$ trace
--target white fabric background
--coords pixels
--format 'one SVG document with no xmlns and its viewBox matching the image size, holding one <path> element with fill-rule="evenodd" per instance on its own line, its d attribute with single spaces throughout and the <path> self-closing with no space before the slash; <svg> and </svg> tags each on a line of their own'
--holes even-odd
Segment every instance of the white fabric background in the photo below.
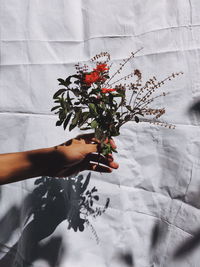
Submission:
<svg viewBox="0 0 200 267">
<path fill-rule="evenodd" d="M 171 130 L 146 123 L 129 123 L 123 127 L 120 137 L 115 138 L 119 152 L 115 157 L 121 166 L 111 174 L 103 175 L 93 173 L 91 184 L 98 188 L 103 203 L 107 196 L 111 198 L 111 204 L 105 215 L 93 222 L 101 242 L 98 246 L 89 228 L 82 233 L 67 230 L 67 221 L 57 227 L 53 235 L 62 235 L 67 250 L 61 258 L 60 267 L 97 267 L 128 266 L 119 259 L 120 253 L 130 252 L 134 256 L 135 267 L 157 266 L 179 266 L 184 267 L 199 266 L 200 256 L 197 249 L 182 260 L 174 262 L 171 259 L 176 247 L 187 238 L 193 235 L 200 225 L 200 156 L 200 131 L 198 118 L 189 116 L 188 109 L 200 96 L 200 2 L 196 0 L 80 0 L 73 1 L 67 0 L 0 0 L 0 148 L 1 153 L 20 151 L 55 145 L 77 134 L 77 130 L 64 132 L 62 127 L 55 127 L 56 117 L 49 111 L 53 105 L 52 95 L 58 89 L 57 78 L 64 78 L 73 73 L 75 63 L 89 60 L 94 55 L 102 51 L 110 52 L 113 64 L 118 64 L 120 59 L 128 57 L 131 51 L 145 47 L 127 67 L 128 72 L 137 67 L 141 70 L 145 80 L 154 75 L 160 80 L 173 72 L 183 71 L 184 75 L 162 87 L 172 94 L 157 101 L 158 106 L 166 107 L 165 121 L 176 124 L 176 130 Z M 33 188 L 34 179 L 27 181 L 1 186 L 0 217 L 13 205 L 22 206 L 24 197 Z M 166 231 L 166 237 L 150 257 L 150 245 L 153 226 L 160 221 Z M 6 246 L 11 246 L 17 241 L 23 229 L 16 229 Z M 35 260 L 33 267 L 47 267 L 47 263 L 41 260 Z M 9 220 L 15 220 L 13 215 Z"/>
</svg>

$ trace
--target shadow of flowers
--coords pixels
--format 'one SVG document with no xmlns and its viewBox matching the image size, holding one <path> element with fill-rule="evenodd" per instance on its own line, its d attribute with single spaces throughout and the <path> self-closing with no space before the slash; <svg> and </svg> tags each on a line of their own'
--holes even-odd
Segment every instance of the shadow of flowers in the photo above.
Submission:
<svg viewBox="0 0 200 267">
<path fill-rule="evenodd" d="M 98 238 L 94 229 L 90 224 L 89 220 L 90 216 L 95 218 L 105 212 L 109 204 L 109 200 L 108 198 L 103 208 L 93 204 L 99 200 L 95 186 L 90 190 L 87 189 L 90 181 L 90 172 L 85 179 L 82 175 L 63 179 L 48 177 L 41 177 L 35 181 L 35 189 L 24 200 L 23 206 L 19 210 L 15 208 L 17 212 L 16 216 L 20 216 L 23 227 L 22 233 L 18 241 L 9 250 L 0 261 L 0 266 L 4 267 L 9 267 L 13 266 L 18 267 L 27 266 L 25 267 L 31 266 L 36 259 L 45 258 L 51 267 L 53 262 L 58 262 L 59 254 L 59 250 L 62 246 L 62 239 L 59 239 L 59 245 L 56 250 L 53 251 L 54 256 L 52 261 L 52 254 L 46 253 L 44 258 L 42 254 L 45 250 L 44 247 L 42 251 L 40 241 L 50 236 L 55 230 L 58 225 L 66 219 L 68 223 L 68 229 L 72 229 L 75 231 L 84 231 L 85 227 L 89 225 L 91 226 L 96 239 Z M 4 233 L 4 240 L 9 240 L 12 233 Z M 55 238 L 50 240 L 49 247 L 52 242 L 56 242 Z M 14 231 L 16 227 L 12 226 Z M 9 214 L 12 211 L 8 211 Z"/>
</svg>

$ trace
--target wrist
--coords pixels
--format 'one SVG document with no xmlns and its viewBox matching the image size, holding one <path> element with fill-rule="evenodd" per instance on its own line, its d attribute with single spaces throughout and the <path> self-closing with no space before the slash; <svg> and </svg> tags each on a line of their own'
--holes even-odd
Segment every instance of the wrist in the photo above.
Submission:
<svg viewBox="0 0 200 267">
<path fill-rule="evenodd" d="M 36 169 L 38 168 L 40 171 L 40 176 L 56 176 L 56 175 L 62 167 L 64 164 L 64 158 L 60 150 L 59 151 L 59 146 L 57 146 L 55 147 L 45 148 L 40 151 L 41 150 L 38 151 L 36 156 L 31 159 L 34 165 L 36 165 Z"/>
<path fill-rule="evenodd" d="M 26 155 L 26 160 L 28 163 L 30 167 L 29 168 L 30 174 L 32 177 L 41 176 L 45 176 L 49 175 L 49 168 L 52 166 L 53 162 L 53 151 L 54 151 L 53 147 L 49 147 L 51 148 L 45 148 L 34 150 L 24 152 Z"/>
</svg>

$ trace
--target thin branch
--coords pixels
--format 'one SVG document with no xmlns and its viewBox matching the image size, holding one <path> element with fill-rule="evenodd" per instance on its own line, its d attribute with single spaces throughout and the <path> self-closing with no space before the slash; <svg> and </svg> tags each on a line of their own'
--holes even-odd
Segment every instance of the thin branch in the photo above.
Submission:
<svg viewBox="0 0 200 267">
<path fill-rule="evenodd" d="M 133 58 L 134 58 L 135 54 L 136 54 L 143 49 L 143 47 L 139 49 L 134 53 L 132 51 L 131 56 L 129 56 L 125 61 L 124 59 L 124 63 L 122 63 L 120 67 L 118 69 L 111 77 L 108 81 L 107 80 L 106 86 L 109 86 L 109 82 L 118 74 L 120 74 L 121 71 L 126 64 Z"/>
</svg>

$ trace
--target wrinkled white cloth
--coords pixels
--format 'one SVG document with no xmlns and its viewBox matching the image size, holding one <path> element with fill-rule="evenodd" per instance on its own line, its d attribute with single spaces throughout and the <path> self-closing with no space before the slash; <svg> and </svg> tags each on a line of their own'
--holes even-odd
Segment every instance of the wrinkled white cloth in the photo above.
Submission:
<svg viewBox="0 0 200 267">
<path fill-rule="evenodd" d="M 65 78 L 75 72 L 74 64 L 78 62 L 88 63 L 92 67 L 89 59 L 96 54 L 106 51 L 110 53 L 113 68 L 132 52 L 144 47 L 127 66 L 124 71 L 128 73 L 135 69 L 141 70 L 144 82 L 155 75 L 160 80 L 174 72 L 183 71 L 185 74 L 167 83 L 159 90 L 171 93 L 165 97 L 158 99 L 154 105 L 166 108 L 166 114 L 162 117 L 165 121 L 176 125 L 177 129 L 173 130 L 143 122 L 137 124 L 129 122 L 122 128 L 120 137 L 115 138 L 119 153 L 114 156 L 121 166 L 111 174 L 101 174 L 93 173 L 89 187 L 97 186 L 102 206 L 108 196 L 111 202 L 106 213 L 92 222 L 100 240 L 98 245 L 89 227 L 82 233 L 67 229 L 68 224 L 65 220 L 56 228 L 52 235 L 39 243 L 44 246 L 53 237 L 62 237 L 62 247 L 59 252 L 56 266 L 65 267 L 100 267 L 133 266 L 131 259 L 136 267 L 158 266 L 167 267 L 171 266 L 192 267 L 199 266 L 200 255 L 197 248 L 175 261 L 173 255 L 179 246 L 186 240 L 194 236 L 200 227 L 200 119 L 196 114 L 189 115 L 189 108 L 200 98 L 200 2 L 196 0 L 145 0 L 100 0 L 45 0 L 41 1 L 35 0 L 0 0 L 0 152 L 5 153 L 40 148 L 58 144 L 76 135 L 78 130 L 70 132 L 54 126 L 57 118 L 50 110 L 54 106 L 52 96 L 58 88 L 57 78 Z M 0 215 L 0 224 L 3 228 L 0 232 L 0 258 L 9 257 L 9 250 L 19 241 L 24 229 L 23 207 L 26 197 L 35 187 L 33 178 L 27 181 L 1 186 Z M 152 232 L 156 224 L 160 225 L 164 234 L 156 248 L 152 249 Z M 50 266 L 45 256 L 36 256 L 32 262 L 33 267 L 45 267 Z M 17 246 L 14 251 L 16 259 L 23 258 L 24 248 Z M 23 243 L 25 247 L 31 245 Z"/>
</svg>

